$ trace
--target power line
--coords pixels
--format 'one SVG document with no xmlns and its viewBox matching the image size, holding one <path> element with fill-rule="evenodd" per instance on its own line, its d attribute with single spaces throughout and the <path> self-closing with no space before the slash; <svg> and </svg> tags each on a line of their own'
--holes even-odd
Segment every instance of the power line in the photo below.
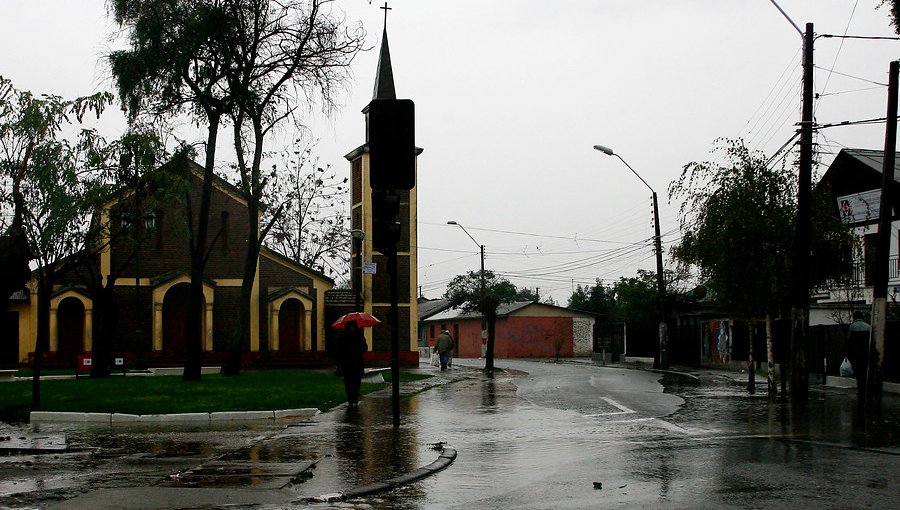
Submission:
<svg viewBox="0 0 900 510">
<path fill-rule="evenodd" d="M 836 127 L 857 125 L 878 124 L 885 123 L 887 119 L 885 116 L 880 118 L 867 119 L 856 121 L 843 121 L 835 123 L 823 124 L 814 126 L 813 130 L 818 130 L 827 128 Z"/>
<path fill-rule="evenodd" d="M 843 47 L 844 41 L 848 31 L 859 2 L 859 0 L 856 0 L 852 9 L 846 26 L 842 37 L 837 51 L 826 79 L 825 84 L 822 89 L 822 91 L 826 90 L 834 69 Z M 818 104 L 816 104 L 814 110 L 814 114 L 818 107 Z"/>
<path fill-rule="evenodd" d="M 795 62 L 800 52 L 799 47 L 797 51 L 784 69 L 779 77 L 771 87 L 769 92 L 756 109 L 739 132 L 739 134 L 744 132 L 744 131 L 756 115 L 768 101 L 789 69 L 793 69 L 796 70 L 797 66 Z M 753 131 L 753 127 L 751 127 L 747 132 Z M 779 91 L 785 86 L 782 84 Z"/>
<path fill-rule="evenodd" d="M 829 71 L 835 74 L 857 80 L 885 87 L 889 85 L 882 83 L 865 78 L 863 78 L 845 73 L 842 73 L 837 71 L 833 71 L 823 68 L 819 66 L 813 66 L 817 69 Z"/>
<path fill-rule="evenodd" d="M 476 227 L 467 227 L 469 230 L 476 231 L 526 236 L 553 239 L 572 240 L 588 242 L 593 242 L 615 244 L 629 244 L 621 241 L 604 240 L 600 239 L 581 238 L 577 237 L 577 234 L 573 236 L 563 236 L 528 232 L 514 231 Z M 420 221 L 419 224 L 444 226 L 446 224 L 438 223 Z"/>
</svg>

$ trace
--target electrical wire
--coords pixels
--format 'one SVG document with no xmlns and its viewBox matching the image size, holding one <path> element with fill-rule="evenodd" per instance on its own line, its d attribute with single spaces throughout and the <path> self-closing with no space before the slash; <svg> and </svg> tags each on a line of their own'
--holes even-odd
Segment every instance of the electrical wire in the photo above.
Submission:
<svg viewBox="0 0 900 510">
<path fill-rule="evenodd" d="M 844 42 L 850 27 L 853 17 L 858 6 L 859 0 L 856 0 L 852 9 L 837 51 L 828 74 L 826 78 L 825 83 L 822 89 L 823 93 L 827 88 L 829 83 L 838 59 L 842 50 Z M 819 103 L 816 103 L 814 107 L 814 115 L 818 108 Z"/>
<path fill-rule="evenodd" d="M 869 79 L 856 76 L 849 74 L 836 71 L 829 71 L 834 74 L 865 82 L 884 87 L 888 87 L 888 84 L 875 81 Z M 819 66 L 813 66 L 817 69 L 824 70 L 828 70 Z"/>
<path fill-rule="evenodd" d="M 793 70 L 791 76 L 796 72 L 799 67 L 799 61 L 798 57 L 802 51 L 800 47 L 783 70 L 779 77 L 772 86 L 768 93 L 748 120 L 738 133 L 738 137 L 741 137 L 746 130 L 747 135 L 753 132 L 762 117 L 756 117 L 764 105 L 771 104 L 769 100 L 775 92 L 777 87 L 778 91 L 776 96 L 780 96 L 781 92 L 784 90 L 785 84 L 791 82 L 790 78 L 782 82 L 788 70 Z M 757 121 L 748 129 L 746 128 L 755 117 Z"/>
</svg>

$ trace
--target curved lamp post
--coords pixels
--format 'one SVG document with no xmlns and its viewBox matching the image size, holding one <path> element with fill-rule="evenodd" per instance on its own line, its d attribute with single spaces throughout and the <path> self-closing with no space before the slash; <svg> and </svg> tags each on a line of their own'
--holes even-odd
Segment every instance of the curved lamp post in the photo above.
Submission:
<svg viewBox="0 0 900 510">
<path fill-rule="evenodd" d="M 660 304 L 659 343 L 659 356 L 657 362 L 660 369 L 668 369 L 667 340 L 667 328 L 665 308 L 665 284 L 664 280 L 658 205 L 657 193 L 653 189 L 625 160 L 611 149 L 602 145 L 594 145 L 593 148 L 598 151 L 609 156 L 614 156 L 624 163 L 628 168 L 652 193 L 655 233 L 654 237 L 655 245 L 657 272 L 657 287 Z"/>
<path fill-rule="evenodd" d="M 480 280 L 482 298 L 483 300 L 486 285 L 485 280 L 485 268 L 484 264 L 485 254 L 485 248 L 483 244 L 478 243 L 464 227 L 464 226 L 453 220 L 449 220 L 446 224 L 459 226 L 466 234 L 480 249 L 480 261 L 481 265 Z M 484 332 L 486 329 L 486 320 L 483 313 L 482 316 L 482 338 L 484 338 Z"/>
</svg>

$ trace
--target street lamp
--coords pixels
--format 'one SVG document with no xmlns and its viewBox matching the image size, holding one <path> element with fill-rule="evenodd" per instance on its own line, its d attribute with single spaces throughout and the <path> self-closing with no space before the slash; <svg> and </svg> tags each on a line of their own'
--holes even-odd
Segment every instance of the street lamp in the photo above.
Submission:
<svg viewBox="0 0 900 510">
<path fill-rule="evenodd" d="M 657 194 L 649 184 L 620 156 L 611 149 L 602 145 L 593 145 L 594 149 L 607 155 L 616 157 L 629 168 L 652 193 L 654 216 L 656 262 L 657 266 L 657 287 L 660 304 L 659 343 L 659 357 L 658 361 L 660 369 L 668 369 L 667 340 L 667 328 L 665 306 L 665 285 L 664 280 L 660 230 L 658 204 Z"/>
<path fill-rule="evenodd" d="M 485 252 L 484 245 L 475 240 L 464 227 L 464 226 L 453 220 L 449 220 L 446 224 L 459 226 L 466 234 L 480 249 L 480 254 L 481 270 L 480 274 L 481 298 L 483 300 L 486 286 L 485 281 L 485 269 L 484 264 Z M 482 339 L 483 341 L 486 329 L 486 319 L 482 312 Z"/>
<path fill-rule="evenodd" d="M 482 291 L 484 288 L 484 273 L 485 269 L 484 264 L 484 246 L 474 239 L 464 227 L 464 226 L 455 221 L 451 220 L 447 222 L 448 225 L 452 225 L 459 226 L 466 234 L 470 239 L 478 245 L 480 249 L 481 269 L 481 275 Z"/>
<path fill-rule="evenodd" d="M 353 229 L 351 232 L 351 236 L 353 240 L 355 253 L 354 260 L 358 256 L 359 262 L 358 271 L 354 271 L 354 284 L 356 304 L 356 311 L 362 311 L 362 306 L 361 302 L 362 292 L 363 270 L 362 243 L 365 238 L 365 232 L 358 229 Z"/>
<path fill-rule="evenodd" d="M 139 234 L 139 219 L 135 218 L 132 226 L 134 233 L 133 237 L 135 254 L 135 335 L 136 345 L 140 346 L 142 341 L 141 318 L 140 281 L 140 251 L 142 239 Z M 156 215 L 151 209 L 143 215 L 143 224 L 145 236 L 149 235 L 153 230 L 155 226 Z"/>
</svg>

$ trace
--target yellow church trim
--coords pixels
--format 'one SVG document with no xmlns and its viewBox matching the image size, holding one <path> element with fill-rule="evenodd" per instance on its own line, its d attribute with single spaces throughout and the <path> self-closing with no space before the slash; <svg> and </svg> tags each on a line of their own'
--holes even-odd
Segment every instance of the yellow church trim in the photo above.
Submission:
<svg viewBox="0 0 900 510">
<path fill-rule="evenodd" d="M 257 255 L 257 261 L 253 284 L 251 289 L 250 316 L 249 324 L 250 332 L 250 350 L 253 352 L 259 352 L 260 348 L 260 343 L 259 326 L 260 320 L 259 297 L 260 265 L 261 255 Z M 242 278 L 240 281 L 242 286 L 243 281 Z"/>
<path fill-rule="evenodd" d="M 84 309 L 84 313 L 82 333 L 82 351 L 91 351 L 92 347 L 92 309 L 93 303 L 91 299 L 78 292 L 73 290 L 69 290 L 52 297 L 49 306 L 50 317 L 49 330 L 49 352 L 57 352 L 59 348 L 59 335 L 58 312 L 59 305 L 63 300 L 71 297 L 77 299 L 81 302 Z"/>
<path fill-rule="evenodd" d="M 279 351 L 281 342 L 279 327 L 279 316 L 280 308 L 288 299 L 297 299 L 303 307 L 303 326 L 299 332 L 300 338 L 298 339 L 301 352 L 312 350 L 311 346 L 312 330 L 312 318 L 313 301 L 307 296 L 305 296 L 298 291 L 294 291 L 286 294 L 269 303 L 268 308 L 270 321 L 269 334 L 268 338 L 270 347 L 273 351 Z"/>
<path fill-rule="evenodd" d="M 152 350 L 158 352 L 163 350 L 163 305 L 165 296 L 169 289 L 181 283 L 190 283 L 190 277 L 183 275 L 154 288 L 152 295 L 153 305 Z M 214 293 L 213 287 L 204 281 L 203 290 L 205 305 L 201 323 L 201 337 L 203 341 L 203 350 L 208 351 L 213 351 L 213 315 Z"/>
</svg>

